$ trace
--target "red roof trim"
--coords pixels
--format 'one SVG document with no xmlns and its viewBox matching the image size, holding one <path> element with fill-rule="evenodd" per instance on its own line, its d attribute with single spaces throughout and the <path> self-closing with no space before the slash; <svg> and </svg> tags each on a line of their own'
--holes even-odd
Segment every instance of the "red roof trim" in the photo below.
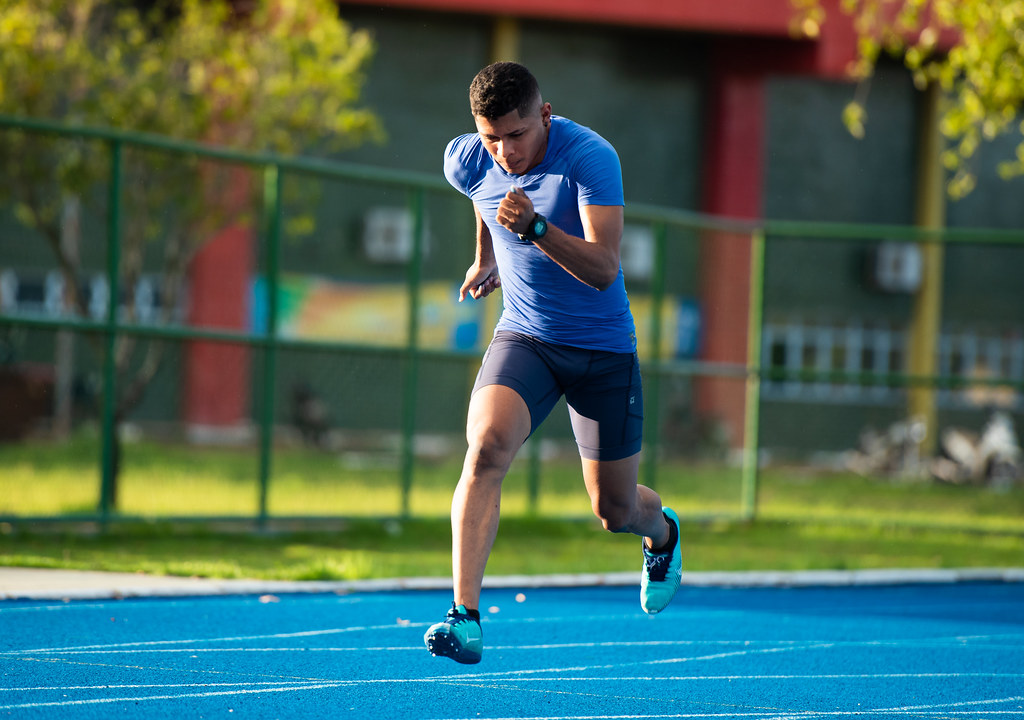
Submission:
<svg viewBox="0 0 1024 720">
<path fill-rule="evenodd" d="M 338 0 L 340 4 L 469 13 L 473 14 L 588 22 L 683 30 L 777 37 L 789 37 L 794 10 L 790 0 L 639 0 Z"/>
</svg>

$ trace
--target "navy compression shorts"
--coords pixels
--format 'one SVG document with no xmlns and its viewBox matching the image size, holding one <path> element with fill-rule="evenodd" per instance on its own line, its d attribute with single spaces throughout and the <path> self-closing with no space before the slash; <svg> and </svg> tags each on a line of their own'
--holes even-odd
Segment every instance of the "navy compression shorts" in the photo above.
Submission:
<svg viewBox="0 0 1024 720">
<path fill-rule="evenodd" d="M 618 353 L 552 344 L 515 332 L 498 331 L 488 347 L 472 391 L 487 385 L 498 384 L 515 390 L 525 401 L 531 416 L 531 435 L 544 420 L 562 395 L 566 397 L 571 423 L 580 454 L 583 458 L 603 461 L 627 458 L 639 452 L 642 444 L 643 400 L 637 353 Z"/>
</svg>

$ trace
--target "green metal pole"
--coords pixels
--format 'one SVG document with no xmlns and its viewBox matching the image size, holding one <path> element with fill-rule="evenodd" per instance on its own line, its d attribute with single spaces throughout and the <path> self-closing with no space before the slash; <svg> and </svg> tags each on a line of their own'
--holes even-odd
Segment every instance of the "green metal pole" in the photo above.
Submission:
<svg viewBox="0 0 1024 720">
<path fill-rule="evenodd" d="M 414 218 L 412 257 L 408 267 L 407 283 L 409 295 L 407 344 L 406 351 L 403 396 L 401 476 L 402 489 L 401 504 L 402 517 L 407 517 L 411 509 L 411 497 L 415 460 L 415 441 L 418 382 L 420 292 L 422 275 L 424 220 L 424 194 L 422 189 L 414 189 L 410 195 L 410 209 Z"/>
<path fill-rule="evenodd" d="M 104 522 L 115 509 L 116 501 L 115 493 L 116 413 L 116 364 L 115 359 L 120 287 L 119 276 L 120 248 L 122 161 L 122 144 L 118 139 L 110 143 L 110 177 L 108 186 L 107 259 L 108 304 L 105 334 L 105 349 L 103 366 L 102 441 L 102 473 L 99 511 Z"/>
<path fill-rule="evenodd" d="M 264 364 L 262 376 L 262 410 L 260 422 L 259 498 L 259 525 L 264 526 L 268 517 L 268 493 L 271 470 L 273 433 L 275 405 L 278 311 L 279 262 L 282 209 L 282 174 L 279 165 L 267 165 L 264 171 L 264 208 L 267 237 L 266 248 L 266 265 L 267 323 L 265 331 Z"/>
<path fill-rule="evenodd" d="M 662 350 L 662 324 L 665 284 L 667 249 L 667 226 L 663 223 L 656 223 L 653 227 L 655 247 L 654 273 L 651 291 L 651 342 L 650 347 L 652 372 L 645 384 L 644 463 L 644 484 L 652 489 L 656 486 L 658 459 L 660 444 L 660 397 Z"/>
<path fill-rule="evenodd" d="M 532 515 L 539 515 L 539 496 L 542 472 L 542 457 L 544 425 L 542 424 L 531 436 L 529 442 L 528 465 L 528 512 Z"/>
<path fill-rule="evenodd" d="M 744 440 L 741 497 L 741 514 L 746 520 L 754 519 L 757 511 L 760 397 L 764 274 L 765 270 L 765 232 L 758 228 L 751 235 L 750 288 L 748 303 L 748 332 Z"/>
</svg>

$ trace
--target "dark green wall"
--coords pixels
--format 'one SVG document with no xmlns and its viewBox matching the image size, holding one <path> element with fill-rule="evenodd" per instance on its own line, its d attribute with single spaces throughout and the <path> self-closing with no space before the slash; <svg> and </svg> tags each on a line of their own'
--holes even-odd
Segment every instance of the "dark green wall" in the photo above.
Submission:
<svg viewBox="0 0 1024 720">
<path fill-rule="evenodd" d="M 1011 323 L 1024 324 L 1024 281 L 1020 275 L 1024 266 L 1024 247 L 952 246 L 946 250 L 944 317 L 948 323 L 960 326 L 982 323 L 997 327 Z M 996 172 L 999 163 L 1013 157 L 1021 139 L 1018 134 L 1002 136 L 979 148 L 974 164 L 978 183 L 976 189 L 964 199 L 950 202 L 947 209 L 948 224 L 952 227 L 982 227 L 1020 230 L 1024 227 L 1024 176 L 1005 181 Z"/>
<path fill-rule="evenodd" d="M 764 215 L 769 218 L 839 222 L 908 224 L 913 221 L 916 102 L 912 83 L 903 70 L 883 62 L 871 84 L 866 106 L 868 120 L 866 136 L 858 140 L 851 135 L 842 122 L 842 109 L 855 97 L 853 84 L 802 77 L 779 77 L 769 81 L 764 189 Z"/>
<path fill-rule="evenodd" d="M 622 166 L 626 201 L 697 209 L 699 197 L 701 122 L 703 112 L 702 85 L 704 41 L 673 34 L 615 28 L 540 24 L 524 28 L 521 60 L 537 75 L 546 99 L 552 103 L 553 111 L 595 129 L 617 148 Z"/>
<path fill-rule="evenodd" d="M 552 103 L 554 112 L 589 126 L 607 138 L 619 151 L 628 201 L 695 208 L 699 194 L 700 141 L 702 106 L 701 78 L 704 41 L 672 34 L 607 27 L 535 22 L 522 25 L 520 60 L 538 77 L 545 99 Z M 468 86 L 476 72 L 490 61 L 491 21 L 457 15 L 416 13 L 346 7 L 342 16 L 355 27 L 372 30 L 378 46 L 365 95 L 366 103 L 382 117 L 389 138 L 385 146 L 361 148 L 343 155 L 348 160 L 441 174 L 442 149 L 453 136 L 475 130 L 468 106 Z"/>
<path fill-rule="evenodd" d="M 912 84 L 902 71 L 884 63 L 873 81 L 867 103 L 868 131 L 864 139 L 853 138 L 842 122 L 842 109 L 853 97 L 854 90 L 851 84 L 804 77 L 780 77 L 769 81 L 764 196 L 764 215 L 776 219 L 862 223 L 908 224 L 913 222 L 915 96 Z M 864 266 L 870 245 L 857 242 L 832 243 L 781 239 L 768 243 L 765 291 L 767 319 L 799 315 L 809 320 L 828 321 L 851 318 L 900 320 L 910 310 L 909 297 L 875 293 L 864 283 Z"/>
<path fill-rule="evenodd" d="M 853 84 L 798 77 L 775 78 L 769 85 L 764 215 L 776 219 L 906 225 L 915 223 L 916 128 L 919 96 L 904 68 L 888 61 L 882 63 L 867 92 L 867 133 L 861 140 L 852 137 L 841 121 L 843 107 L 856 95 Z M 852 316 L 867 321 L 905 323 L 911 306 L 910 297 L 876 292 L 865 281 L 864 267 L 871 244 L 856 242 L 829 243 L 785 240 L 769 242 L 766 288 L 767 317 L 801 316 L 810 319 L 846 319 Z M 973 323 L 994 326 L 1024 322 L 1024 284 L 1020 279 L 1024 247 L 948 246 L 944 279 L 943 317 L 947 324 Z M 1012 157 L 1019 136 L 1007 136 L 981 148 L 974 164 L 979 186 L 967 199 L 947 201 L 947 224 L 952 227 L 1024 228 L 1024 178 L 1006 182 L 995 173 L 1000 160 Z"/>
</svg>

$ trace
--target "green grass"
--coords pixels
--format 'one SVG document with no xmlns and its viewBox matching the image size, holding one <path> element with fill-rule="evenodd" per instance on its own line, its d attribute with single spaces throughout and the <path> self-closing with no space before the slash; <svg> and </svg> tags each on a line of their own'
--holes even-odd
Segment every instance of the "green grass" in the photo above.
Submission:
<svg viewBox="0 0 1024 720">
<path fill-rule="evenodd" d="M 251 517 L 258 511 L 255 452 L 139 444 L 126 447 L 119 506 L 124 515 L 149 519 L 142 523 L 111 524 L 104 532 L 68 532 L 67 526 L 0 525 L 0 565 L 109 570 L 190 576 L 303 580 L 449 575 L 450 567 L 448 504 L 458 473 L 458 458 L 418 463 L 410 504 L 413 519 L 395 521 L 401 510 L 401 484 L 396 464 L 378 456 L 337 455 L 291 450 L 276 451 L 268 500 L 272 516 L 318 516 L 338 519 L 314 524 L 276 524 L 272 533 L 227 531 L 221 519 Z M 841 473 L 813 473 L 800 469 L 772 469 L 762 474 L 757 522 L 708 518 L 737 515 L 740 471 L 720 466 L 667 464 L 658 467 L 657 487 L 667 502 L 688 518 L 683 529 L 686 567 L 691 570 L 763 570 L 985 567 L 1024 567 L 1024 487 L 1005 492 L 921 483 L 894 483 Z M 592 516 L 576 463 L 546 460 L 537 506 L 531 510 L 526 461 L 517 462 L 505 485 L 501 531 L 487 570 L 492 574 L 626 571 L 639 568 L 638 542 L 634 537 L 607 534 Z M 77 513 L 94 514 L 98 495 L 97 444 L 82 436 L 68 445 L 25 444 L 0 448 L 0 515 L 74 518 Z M 207 518 L 207 522 L 171 523 L 169 517 Z"/>
<path fill-rule="evenodd" d="M 450 532 L 446 520 L 389 522 L 363 520 L 345 523 L 334 531 L 257 534 L 213 532 L 199 529 L 173 530 L 163 527 L 124 527 L 93 535 L 10 531 L 0 537 L 0 565 L 119 571 L 202 577 L 295 580 L 320 580 L 398 577 L 447 577 L 450 572 Z M 827 524 L 798 524 L 769 521 L 746 523 L 720 521 L 709 523 L 685 523 L 682 531 L 686 569 L 693 571 L 989 567 L 1024 566 L 1024 536 L 875 526 L 868 527 Z M 639 543 L 634 537 L 606 534 L 595 522 L 509 518 L 504 520 L 487 570 L 492 574 L 596 573 L 638 570 L 640 560 Z"/>
</svg>

